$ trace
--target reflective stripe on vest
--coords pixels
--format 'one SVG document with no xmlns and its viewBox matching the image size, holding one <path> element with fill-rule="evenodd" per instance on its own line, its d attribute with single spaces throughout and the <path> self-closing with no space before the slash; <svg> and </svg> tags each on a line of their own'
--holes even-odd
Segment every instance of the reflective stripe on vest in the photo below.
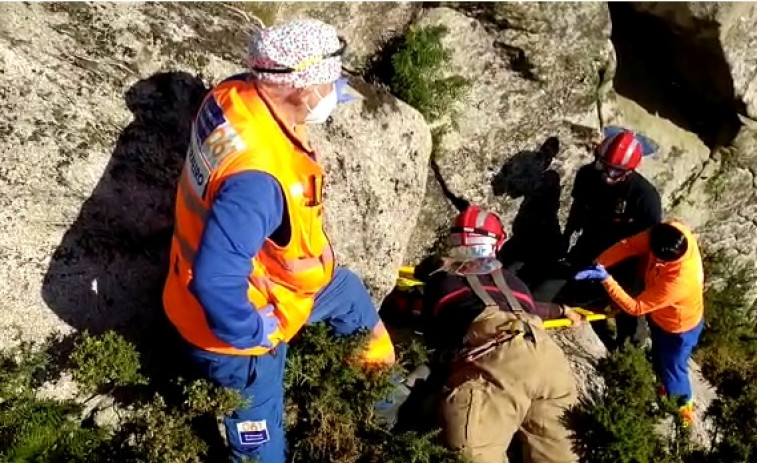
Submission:
<svg viewBox="0 0 757 463">
<path fill-rule="evenodd" d="M 207 210 L 200 200 L 197 199 L 191 190 L 191 188 L 188 184 L 187 175 L 186 171 L 182 171 L 180 182 L 179 192 L 187 208 L 197 216 L 200 220 L 204 222 L 207 216 Z"/>
<path fill-rule="evenodd" d="M 181 235 L 176 226 L 175 225 L 173 236 L 179 246 L 179 251 L 183 260 L 184 260 L 191 266 L 194 262 L 196 254 L 191 244 Z"/>
<path fill-rule="evenodd" d="M 285 259 L 281 260 L 274 258 L 284 269 L 292 273 L 304 273 L 318 267 L 327 265 L 333 262 L 334 258 L 333 253 L 330 246 L 327 246 L 323 251 L 320 257 L 301 258 L 293 259 Z"/>
</svg>

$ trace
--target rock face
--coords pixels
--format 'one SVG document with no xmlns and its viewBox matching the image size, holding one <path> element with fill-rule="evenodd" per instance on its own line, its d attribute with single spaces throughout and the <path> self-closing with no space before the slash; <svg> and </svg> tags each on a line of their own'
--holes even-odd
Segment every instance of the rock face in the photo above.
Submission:
<svg viewBox="0 0 757 463">
<path fill-rule="evenodd" d="M 596 362 L 607 355 L 608 351 L 591 327 L 585 325 L 575 329 L 563 329 L 550 331 L 557 344 L 563 349 L 570 363 L 580 398 L 595 398 L 600 396 L 604 387 L 603 378 L 596 373 Z"/>
<path fill-rule="evenodd" d="M 757 118 L 757 17 L 757 7 L 751 2 L 706 2 L 702 3 L 692 2 L 669 3 L 653 2 L 639 2 L 630 4 L 636 11 L 651 15 L 663 21 L 667 27 L 678 33 L 679 42 L 672 44 L 680 53 L 670 55 L 683 74 L 687 75 L 690 83 L 704 95 L 713 94 L 724 101 L 732 101 L 736 109 L 753 118 Z M 695 53 L 698 59 L 689 58 Z M 707 66 L 700 66 L 705 61 Z"/>
<path fill-rule="evenodd" d="M 354 69 L 362 69 L 369 65 L 375 54 L 390 40 L 403 32 L 420 8 L 420 4 L 412 2 L 296 2 L 279 2 L 275 3 L 256 3 L 257 8 L 268 9 L 272 7 L 276 10 L 274 15 L 269 22 L 300 17 L 309 17 L 319 19 L 335 26 L 348 43 L 347 53 L 345 57 L 345 66 Z M 255 7 L 246 6 L 254 11 Z"/>
<path fill-rule="evenodd" d="M 5 315 L 0 322 L 0 347 L 8 344 L 14 323 L 22 326 L 23 337 L 41 339 L 51 332 L 117 327 L 137 332 L 160 311 L 160 292 L 167 268 L 165 258 L 172 227 L 175 183 L 186 148 L 192 117 L 210 84 L 241 70 L 244 22 L 236 12 L 221 5 L 186 7 L 177 5 L 37 4 L 7 4 L 0 15 L 0 104 L 6 117 L 0 125 L 0 196 L 7 219 L 2 222 L 0 292 Z M 338 109 L 332 123 L 313 132 L 328 170 L 328 225 L 341 262 L 361 272 L 377 298 L 390 288 L 409 236 L 395 224 L 414 222 L 425 185 L 425 171 L 431 148 L 430 132 L 415 109 L 365 87 L 366 99 Z"/>
<path fill-rule="evenodd" d="M 324 164 L 328 173 L 328 182 L 325 195 L 328 222 L 327 229 L 334 242 L 337 259 L 362 275 L 378 303 L 394 286 L 398 269 L 403 263 L 403 258 L 409 239 L 408 227 L 402 225 L 415 223 L 426 187 L 426 172 L 432 145 L 430 130 L 419 113 L 390 95 L 355 81 L 354 87 L 366 98 L 363 102 L 344 105 L 335 113 L 333 122 L 312 131 L 314 142 L 324 154 Z"/>
<path fill-rule="evenodd" d="M 567 183 L 578 165 L 591 159 L 588 152 L 580 146 L 598 130 L 595 102 L 600 84 L 612 75 L 600 79 L 600 74 L 610 71 L 613 53 L 609 38 L 610 33 L 608 12 L 604 4 L 497 3 L 474 7 L 460 6 L 464 12 L 442 7 L 425 11 L 418 20 L 419 25 L 444 25 L 449 31 L 443 43 L 451 52 L 450 74 L 463 76 L 471 81 L 469 91 L 454 109 L 458 114 L 455 128 L 442 136 L 436 150 L 440 173 L 452 192 L 497 211 L 505 218 L 508 227 L 519 212 L 514 201 L 495 197 L 491 183 L 502 169 L 509 172 L 502 188 L 513 198 L 526 197 L 520 207 L 529 206 L 543 216 L 558 216 L 556 207 L 529 203 L 528 197 L 541 193 L 539 180 L 549 165 L 543 166 L 535 153 L 548 137 L 558 136 L 560 149 L 551 167 Z M 451 205 L 432 189 L 424 202 L 422 217 L 415 233 L 410 259 L 416 259 L 432 245 L 439 231 L 445 228 L 452 212 Z M 546 182 L 544 188 L 560 191 L 560 179 L 556 182 Z"/>
<path fill-rule="evenodd" d="M 678 126 L 670 120 L 658 114 L 653 114 L 637 103 L 621 95 L 611 92 L 603 105 L 603 117 L 606 123 L 625 127 L 644 134 L 656 142 L 659 148 L 655 154 L 642 160 L 639 170 L 659 191 L 664 205 L 671 204 L 680 193 L 680 189 L 689 181 L 693 172 L 700 168 L 703 163 L 709 160 L 711 150 L 697 135 Z M 673 212 L 666 208 L 665 215 L 668 216 Z"/>
<path fill-rule="evenodd" d="M 754 242 L 757 235 L 757 156 L 757 130 L 744 126 L 730 146 L 719 149 L 693 173 L 691 178 L 673 201 L 673 211 L 693 224 L 702 243 L 709 252 L 723 252 L 737 263 L 745 263 L 753 265 L 757 264 L 757 247 Z M 757 281 L 749 295 L 752 301 L 752 307 L 757 309 Z"/>
</svg>

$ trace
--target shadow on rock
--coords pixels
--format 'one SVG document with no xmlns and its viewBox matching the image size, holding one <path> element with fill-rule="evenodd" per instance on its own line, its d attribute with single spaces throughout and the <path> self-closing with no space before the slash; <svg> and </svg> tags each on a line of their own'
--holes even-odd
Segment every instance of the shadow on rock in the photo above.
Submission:
<svg viewBox="0 0 757 463">
<path fill-rule="evenodd" d="M 695 133 L 710 147 L 727 146 L 733 141 L 741 125 L 737 113 L 746 114 L 746 108 L 734 93 L 734 85 L 728 60 L 716 33 L 711 33 L 706 24 L 702 23 L 700 33 L 678 33 L 661 19 L 638 11 L 629 2 L 613 2 L 608 4 L 612 25 L 612 41 L 617 55 L 617 69 L 614 80 L 614 87 L 617 92 L 639 104 L 652 114 L 668 119 L 680 127 Z M 643 35 L 637 32 L 644 29 Z"/>
<path fill-rule="evenodd" d="M 524 198 L 511 226 L 512 235 L 502 248 L 500 258 L 505 265 L 517 271 L 519 275 L 528 285 L 538 279 L 541 271 L 552 266 L 561 256 L 561 231 L 558 217 L 561 183 L 559 174 L 549 167 L 560 148 L 558 137 L 549 137 L 537 151 L 522 151 L 509 158 L 500 171 L 492 180 L 491 185 L 495 196 L 507 196 L 514 199 Z"/>
<path fill-rule="evenodd" d="M 168 325 L 163 315 L 161 297 L 173 224 L 173 212 L 176 183 L 188 145 L 192 119 L 207 90 L 201 80 L 187 73 L 169 72 L 154 75 L 133 85 L 125 95 L 125 102 L 133 114 L 133 120 L 122 132 L 107 167 L 92 194 L 83 204 L 76 220 L 66 233 L 53 255 L 43 283 L 42 295 L 48 306 L 64 321 L 79 331 L 88 330 L 94 334 L 113 329 L 138 346 L 147 374 L 171 355 L 170 350 L 179 344 L 167 339 Z"/>
</svg>

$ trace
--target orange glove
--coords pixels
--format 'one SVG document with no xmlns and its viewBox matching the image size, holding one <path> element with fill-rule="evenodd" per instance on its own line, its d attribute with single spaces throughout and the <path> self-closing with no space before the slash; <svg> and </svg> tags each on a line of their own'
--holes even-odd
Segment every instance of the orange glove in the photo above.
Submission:
<svg viewBox="0 0 757 463">
<path fill-rule="evenodd" d="M 393 343 L 383 323 L 379 321 L 372 333 L 369 341 L 360 359 L 361 363 L 365 365 L 391 365 L 395 363 L 396 359 Z"/>
</svg>

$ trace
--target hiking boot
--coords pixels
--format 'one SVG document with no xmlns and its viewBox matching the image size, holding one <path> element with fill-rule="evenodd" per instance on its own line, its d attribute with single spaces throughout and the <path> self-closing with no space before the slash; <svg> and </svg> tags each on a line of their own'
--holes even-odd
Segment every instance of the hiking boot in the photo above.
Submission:
<svg viewBox="0 0 757 463">
<path fill-rule="evenodd" d="M 695 413 L 694 405 L 693 401 L 691 401 L 679 408 L 679 413 L 682 421 L 682 425 L 684 428 L 688 428 L 692 426 L 696 420 Z"/>
<path fill-rule="evenodd" d="M 411 391 L 409 387 L 405 384 L 405 380 L 401 375 L 397 374 L 392 377 L 392 382 L 394 387 L 387 397 L 374 405 L 374 410 L 379 424 L 391 429 L 397 422 L 399 410 L 410 395 Z"/>
</svg>

